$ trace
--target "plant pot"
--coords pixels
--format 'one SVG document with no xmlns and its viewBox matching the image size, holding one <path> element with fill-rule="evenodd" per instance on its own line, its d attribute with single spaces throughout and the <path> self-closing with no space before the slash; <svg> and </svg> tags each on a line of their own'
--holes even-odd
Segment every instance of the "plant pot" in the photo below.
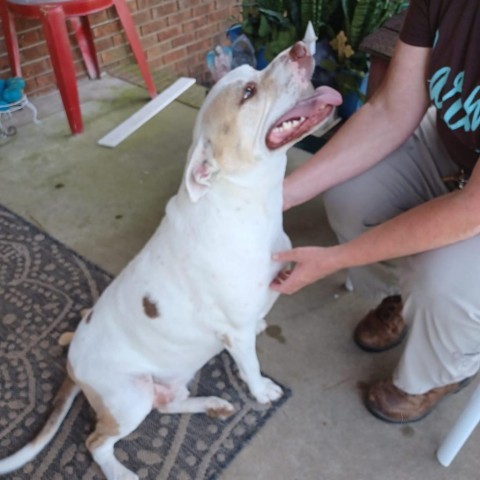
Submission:
<svg viewBox="0 0 480 480">
<path fill-rule="evenodd" d="M 364 103 L 363 99 L 358 92 L 351 91 L 343 95 L 343 100 L 342 104 L 338 108 L 338 112 L 340 116 L 345 120 L 355 113 Z M 368 74 L 362 77 L 361 77 L 353 73 L 351 74 L 357 76 L 358 84 L 358 89 L 365 97 L 368 81 Z"/>
<path fill-rule="evenodd" d="M 329 86 L 336 89 L 336 84 L 334 75 L 330 72 L 323 68 L 317 65 L 314 70 L 311 81 L 315 89 L 320 86 Z"/>
<path fill-rule="evenodd" d="M 261 70 L 265 68 L 268 64 L 270 62 L 266 59 L 265 54 L 266 47 L 262 45 L 257 51 L 255 55 L 256 57 L 256 66 L 257 70 Z"/>
<path fill-rule="evenodd" d="M 231 25 L 226 31 L 226 35 L 230 42 L 232 43 L 243 33 L 242 30 L 242 25 L 239 23 L 238 23 Z"/>
</svg>

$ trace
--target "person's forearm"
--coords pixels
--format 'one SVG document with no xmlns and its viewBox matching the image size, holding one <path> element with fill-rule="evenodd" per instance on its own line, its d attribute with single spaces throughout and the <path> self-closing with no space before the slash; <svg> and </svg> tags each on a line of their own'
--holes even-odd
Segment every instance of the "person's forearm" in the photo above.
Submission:
<svg viewBox="0 0 480 480">
<path fill-rule="evenodd" d="M 293 194 L 284 200 L 290 204 L 283 205 L 285 209 L 304 203 L 320 193 L 367 170 L 381 160 L 403 142 L 411 132 L 401 131 L 395 121 L 388 120 L 388 116 L 377 110 L 374 106 L 367 104 L 352 117 L 331 140 L 306 162 L 285 179 L 284 188 Z"/>
<path fill-rule="evenodd" d="M 294 265 L 294 269 L 284 270 L 272 281 L 271 288 L 283 294 L 291 294 L 308 285 L 335 272 L 343 269 L 362 266 L 427 251 L 458 242 L 480 234 L 480 160 L 474 169 L 466 186 L 461 190 L 435 198 L 393 218 L 369 230 L 350 241 L 340 245 L 328 247 L 301 247 L 282 252 L 275 252 L 272 258 L 276 261 Z"/>
<path fill-rule="evenodd" d="M 479 194 L 472 192 L 463 192 L 458 191 L 435 199 L 412 209 L 370 230 L 351 241 L 333 248 L 337 250 L 335 270 L 365 265 L 439 248 L 480 234 L 480 227 Z"/>
<path fill-rule="evenodd" d="M 405 141 L 418 125 L 426 111 L 429 103 L 426 86 L 427 68 L 430 49 L 409 46 L 399 41 L 387 75 L 381 86 L 372 98 L 358 111 L 349 120 L 321 150 L 314 155 L 303 165 L 286 178 L 284 184 L 284 209 L 301 204 L 329 188 L 355 176 L 372 167 Z"/>
</svg>

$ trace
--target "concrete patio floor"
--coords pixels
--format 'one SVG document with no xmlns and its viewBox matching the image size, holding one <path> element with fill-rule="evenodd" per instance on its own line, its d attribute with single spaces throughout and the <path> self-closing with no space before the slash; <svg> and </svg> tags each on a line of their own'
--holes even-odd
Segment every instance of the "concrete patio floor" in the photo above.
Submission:
<svg viewBox="0 0 480 480">
<path fill-rule="evenodd" d="M 402 426 L 385 424 L 371 416 L 363 407 L 362 398 L 366 385 L 391 373 L 401 349 L 382 354 L 367 354 L 358 349 L 351 340 L 354 324 L 374 305 L 343 288 L 344 276 L 339 274 L 320 282 L 291 297 L 281 297 L 268 317 L 270 331 L 258 338 L 258 349 L 262 370 L 293 391 L 293 396 L 243 449 L 220 478 L 230 480 L 472 480 L 480 477 L 479 429 L 475 432 L 449 468 L 442 467 L 436 462 L 435 451 L 473 391 L 472 387 L 445 401 L 427 418 L 416 424 Z M 15 114 L 10 123 L 17 126 L 18 134 L 0 146 L 0 202 L 112 274 L 116 274 L 143 245 L 160 221 L 167 200 L 178 189 L 197 110 L 186 97 L 173 103 L 114 150 L 97 146 L 97 140 L 142 106 L 147 100 L 144 89 L 105 75 L 101 80 L 80 82 L 85 132 L 73 138 L 70 134 L 57 92 L 33 99 L 43 123 L 35 126 L 27 110 Z M 334 238 L 327 224 L 320 198 L 285 214 L 285 226 L 295 245 L 332 244 Z M 294 147 L 289 154 L 290 168 L 295 168 L 310 155 Z M 196 85 L 188 95 L 203 99 L 204 89 Z"/>
</svg>

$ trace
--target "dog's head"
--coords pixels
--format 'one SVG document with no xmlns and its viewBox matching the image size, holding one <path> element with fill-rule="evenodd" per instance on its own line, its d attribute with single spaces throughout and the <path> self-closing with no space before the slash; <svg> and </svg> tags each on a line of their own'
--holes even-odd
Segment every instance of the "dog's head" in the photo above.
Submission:
<svg viewBox="0 0 480 480">
<path fill-rule="evenodd" d="M 258 71 L 246 65 L 236 68 L 221 79 L 210 91 L 197 117 L 194 133 L 185 175 L 185 183 L 191 199 L 195 202 L 206 192 L 216 177 L 244 172 L 277 153 L 285 154 L 287 149 L 328 119 L 335 106 L 340 104 L 342 100 L 339 93 L 328 87 L 320 87 L 313 92 L 310 80 L 314 67 L 314 61 L 303 43 L 299 42 L 277 56 L 265 70 Z"/>
</svg>

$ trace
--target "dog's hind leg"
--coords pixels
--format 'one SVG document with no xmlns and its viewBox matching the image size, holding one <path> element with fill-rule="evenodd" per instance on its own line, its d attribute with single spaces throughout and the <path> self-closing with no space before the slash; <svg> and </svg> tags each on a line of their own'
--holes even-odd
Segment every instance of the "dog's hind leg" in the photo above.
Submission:
<svg viewBox="0 0 480 480">
<path fill-rule="evenodd" d="M 165 403 L 163 403 L 164 398 L 163 391 L 164 387 L 160 386 L 159 388 L 156 385 L 155 389 L 158 393 L 159 390 L 163 393 L 156 396 L 156 401 L 154 405 L 160 413 L 170 414 L 181 413 L 205 413 L 212 417 L 226 418 L 234 412 L 234 408 L 231 403 L 218 397 L 213 396 L 207 397 L 191 397 L 188 389 L 184 386 L 180 387 L 173 392 L 173 396 Z"/>
<path fill-rule="evenodd" d="M 99 390 L 102 394 L 97 393 L 91 386 L 83 384 L 82 388 L 90 403 L 96 412 L 97 416 L 97 422 L 95 430 L 88 438 L 86 444 L 88 449 L 108 480 L 137 480 L 138 476 L 121 464 L 114 456 L 114 446 L 117 441 L 126 436 L 138 427 L 152 409 L 154 396 L 152 380 L 148 377 L 140 378 L 116 378 L 109 376 L 108 385 Z"/>
</svg>

